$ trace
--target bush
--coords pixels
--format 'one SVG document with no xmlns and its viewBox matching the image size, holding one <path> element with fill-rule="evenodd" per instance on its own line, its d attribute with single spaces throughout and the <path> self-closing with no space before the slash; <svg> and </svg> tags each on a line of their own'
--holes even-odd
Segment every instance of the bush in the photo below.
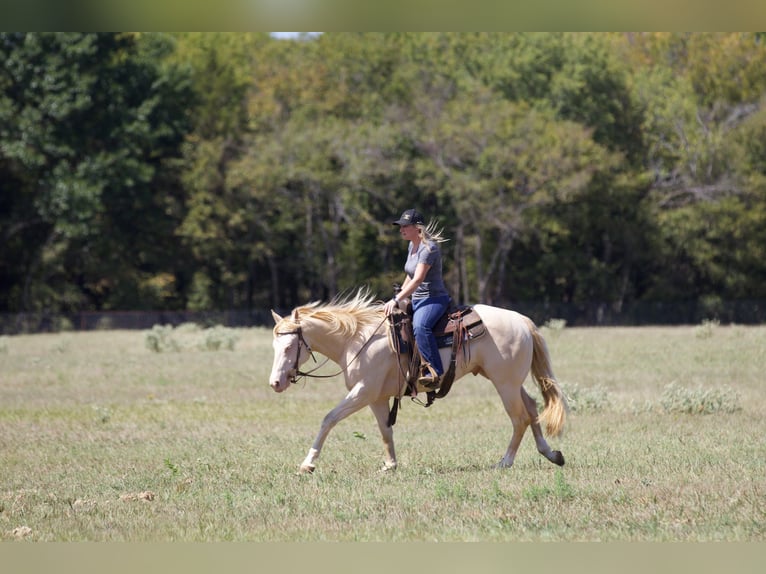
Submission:
<svg viewBox="0 0 766 574">
<path fill-rule="evenodd" d="M 555 318 L 551 318 L 542 326 L 553 332 L 559 332 L 563 330 L 566 326 L 567 322 L 565 319 Z"/>
<path fill-rule="evenodd" d="M 719 412 L 730 413 L 741 410 L 738 393 L 728 386 L 718 389 L 691 389 L 680 386 L 673 382 L 664 388 L 660 403 L 666 412 L 672 412 L 690 414 L 710 414 Z"/>
<path fill-rule="evenodd" d="M 56 332 L 66 332 L 74 330 L 74 325 L 70 319 L 63 316 L 59 316 L 54 319 L 53 324 L 53 330 Z"/>
<path fill-rule="evenodd" d="M 235 331 L 221 326 L 217 326 L 204 331 L 203 349 L 213 351 L 224 349 L 227 350 L 234 350 L 235 345 L 239 338 Z"/>
<path fill-rule="evenodd" d="M 696 337 L 700 339 L 704 339 L 712 337 L 716 328 L 720 325 L 720 321 L 716 319 L 709 320 L 707 319 L 702 321 L 702 323 L 695 328 L 695 333 Z"/>
<path fill-rule="evenodd" d="M 154 352 L 179 351 L 183 349 L 196 349 L 206 351 L 233 350 L 239 338 L 238 334 L 233 330 L 222 326 L 216 326 L 203 330 L 197 325 L 190 323 L 186 323 L 174 328 L 169 325 L 156 325 L 149 331 L 145 331 L 145 347 Z"/>
<path fill-rule="evenodd" d="M 577 384 L 564 386 L 563 390 L 571 410 L 575 412 L 600 411 L 608 407 L 611 403 L 608 391 L 602 386 L 582 388 Z"/>
<path fill-rule="evenodd" d="M 180 346 L 173 335 L 173 327 L 170 325 L 154 325 L 150 331 L 145 332 L 145 346 L 150 350 L 155 352 L 180 351 Z"/>
</svg>

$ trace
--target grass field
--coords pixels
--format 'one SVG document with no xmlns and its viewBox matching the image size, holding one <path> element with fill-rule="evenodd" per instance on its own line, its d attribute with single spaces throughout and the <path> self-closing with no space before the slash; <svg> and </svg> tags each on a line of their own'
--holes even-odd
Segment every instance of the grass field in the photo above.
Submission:
<svg viewBox="0 0 766 574">
<path fill-rule="evenodd" d="M 461 380 L 446 399 L 427 409 L 406 401 L 395 428 L 400 469 L 381 474 L 382 446 L 372 414 L 366 410 L 341 423 L 330 435 L 315 475 L 295 475 L 317 431 L 322 417 L 345 394 L 341 381 L 313 380 L 277 395 L 266 384 L 272 358 L 270 329 L 237 330 L 234 350 L 202 350 L 201 331 L 179 329 L 173 334 L 180 348 L 158 353 L 147 348 L 147 332 L 107 331 L 0 337 L 0 540 L 69 541 L 766 541 L 766 396 L 762 369 L 766 366 L 766 328 L 709 324 L 672 328 L 545 328 L 556 374 L 573 403 L 564 436 L 549 441 L 567 457 L 562 469 L 539 456 L 529 431 L 511 470 L 494 469 L 510 440 L 511 426 L 490 383 L 480 377 Z"/>
</svg>

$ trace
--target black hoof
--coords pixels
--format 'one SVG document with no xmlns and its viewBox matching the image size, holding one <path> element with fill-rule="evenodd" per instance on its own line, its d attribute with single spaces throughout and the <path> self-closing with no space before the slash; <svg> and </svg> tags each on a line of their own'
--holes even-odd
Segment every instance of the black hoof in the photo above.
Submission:
<svg viewBox="0 0 766 574">
<path fill-rule="evenodd" d="M 551 460 L 551 461 L 559 466 L 563 466 L 565 464 L 565 460 L 563 454 L 559 451 L 553 451 L 553 456 Z"/>
</svg>

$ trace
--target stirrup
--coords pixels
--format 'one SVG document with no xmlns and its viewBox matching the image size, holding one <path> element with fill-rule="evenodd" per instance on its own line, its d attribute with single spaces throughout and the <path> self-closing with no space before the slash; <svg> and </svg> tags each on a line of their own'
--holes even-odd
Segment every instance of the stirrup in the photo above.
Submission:
<svg viewBox="0 0 766 574">
<path fill-rule="evenodd" d="M 424 362 L 421 366 L 421 374 L 418 379 L 418 383 L 424 387 L 430 389 L 434 389 L 438 387 L 440 382 L 441 377 L 436 372 L 430 364 Z"/>
</svg>

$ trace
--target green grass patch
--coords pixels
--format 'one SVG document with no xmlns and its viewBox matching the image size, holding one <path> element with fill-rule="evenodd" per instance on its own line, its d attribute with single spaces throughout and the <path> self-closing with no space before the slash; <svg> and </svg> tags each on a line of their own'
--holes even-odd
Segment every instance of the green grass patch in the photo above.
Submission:
<svg viewBox="0 0 766 574">
<path fill-rule="evenodd" d="M 715 326 L 711 336 L 698 337 L 698 327 L 650 328 L 559 329 L 548 340 L 556 374 L 573 403 L 563 437 L 549 441 L 567 457 L 562 469 L 541 458 L 528 430 L 512 469 L 495 469 L 511 438 L 511 425 L 490 382 L 470 376 L 456 383 L 448 397 L 427 409 L 405 400 L 395 430 L 399 470 L 381 474 L 382 446 L 374 419 L 367 409 L 338 424 L 328 438 L 315 474 L 295 475 L 325 415 L 347 392 L 339 379 L 307 381 L 278 396 L 267 385 L 272 356 L 270 329 L 237 329 L 234 348 L 214 353 L 200 344 L 205 329 L 186 326 L 170 333 L 181 343 L 178 351 L 156 352 L 146 347 L 144 331 L 109 331 L 4 337 L 0 354 L 0 540 L 71 541 L 765 541 L 766 537 L 766 397 L 761 370 L 766 358 L 766 327 Z M 536 396 L 530 380 L 525 387 Z"/>
</svg>

